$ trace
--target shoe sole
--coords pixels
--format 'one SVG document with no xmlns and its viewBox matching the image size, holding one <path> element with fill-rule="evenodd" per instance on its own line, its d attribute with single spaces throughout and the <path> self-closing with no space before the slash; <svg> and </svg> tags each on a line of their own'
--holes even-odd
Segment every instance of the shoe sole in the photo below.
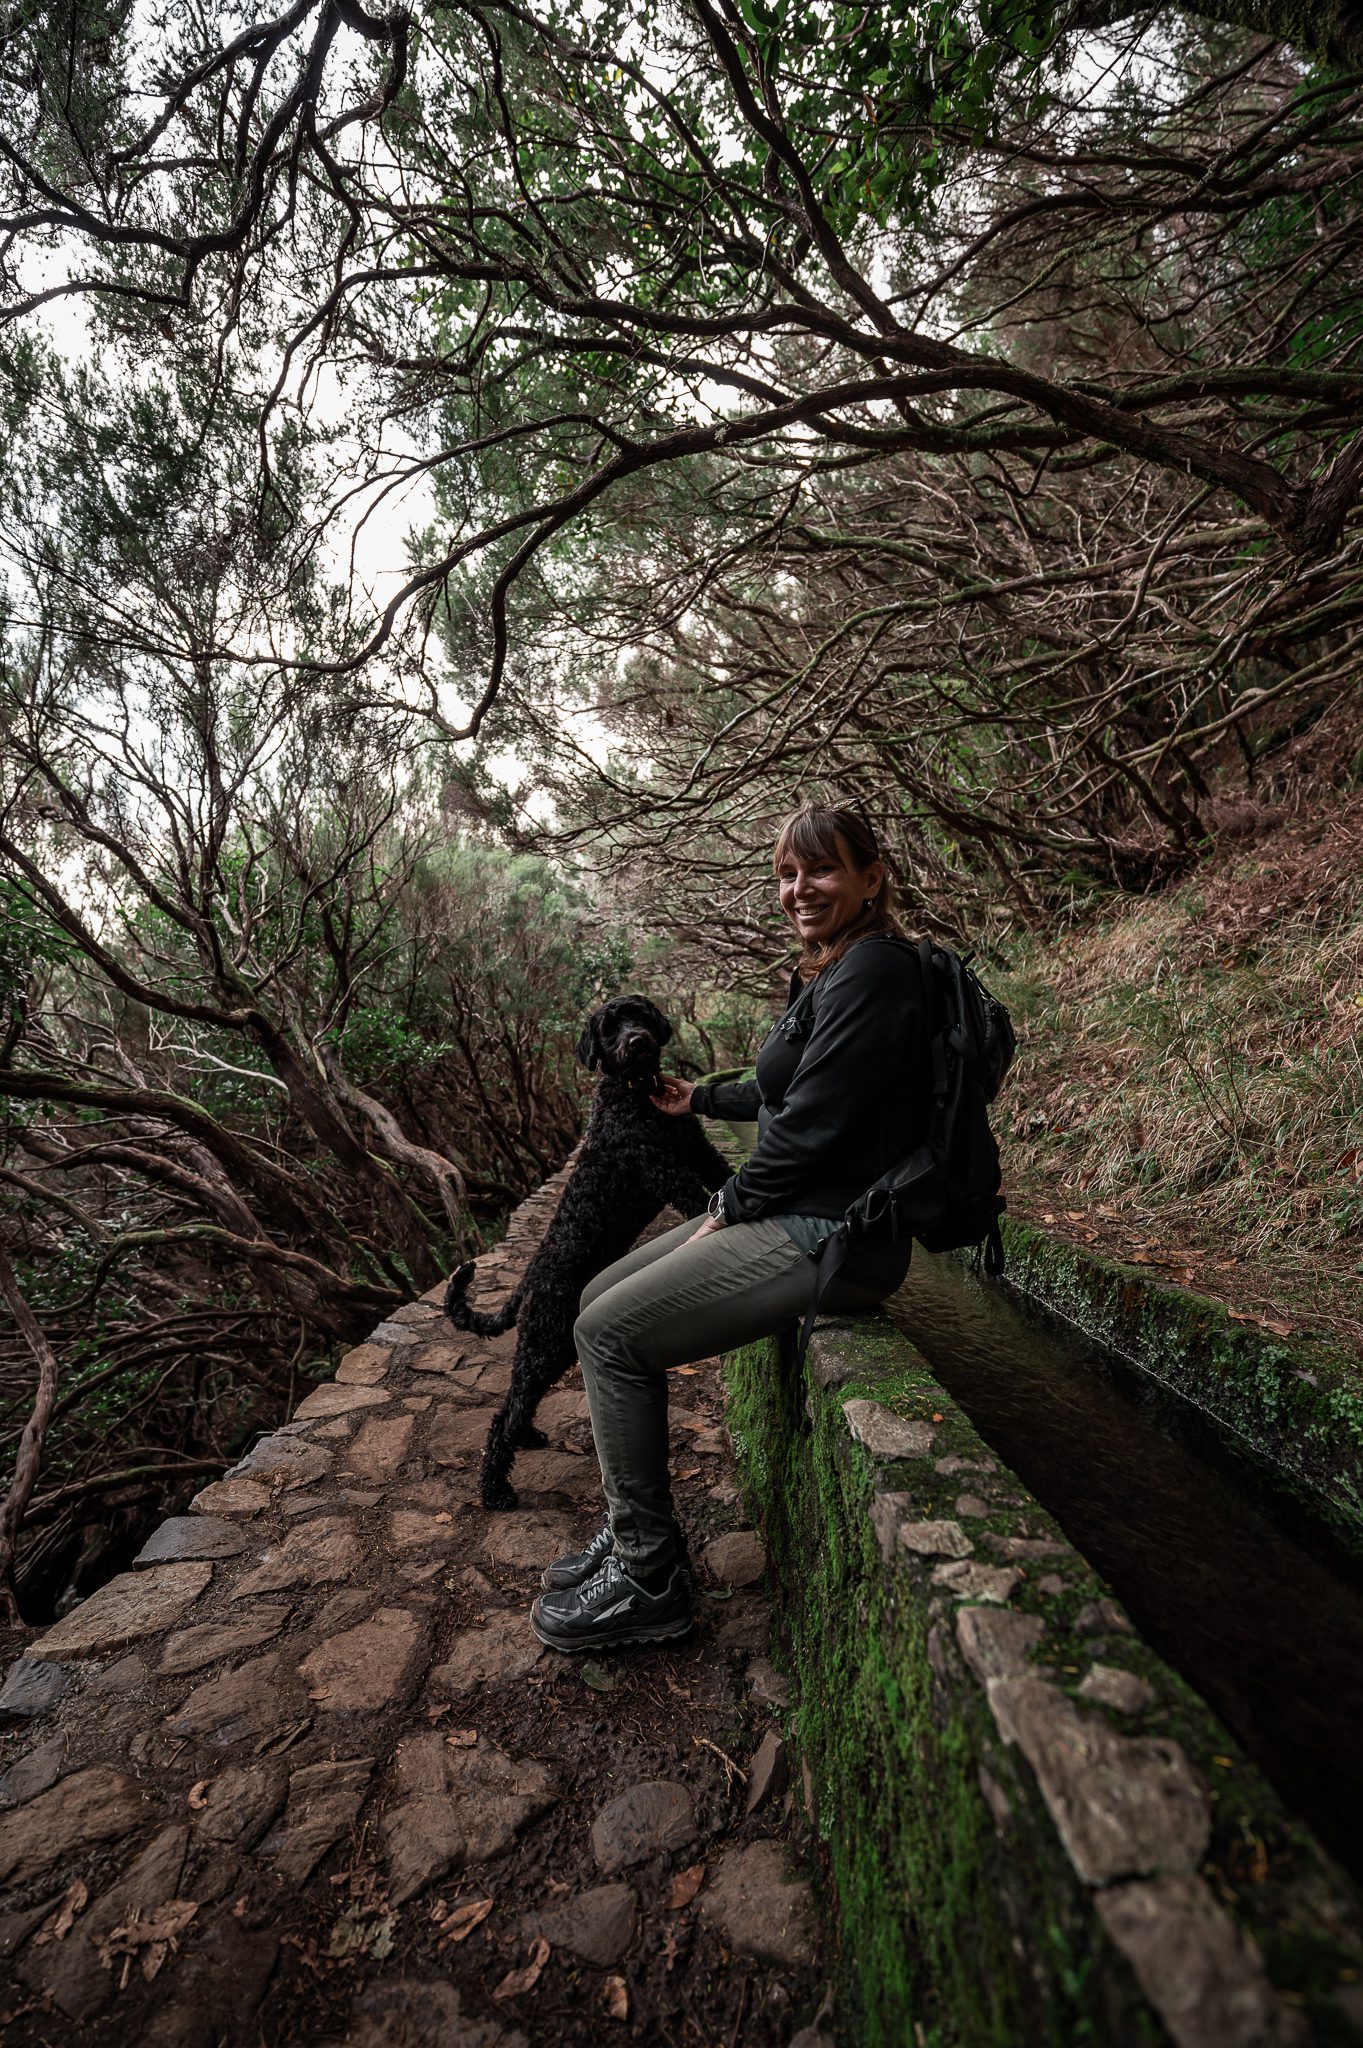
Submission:
<svg viewBox="0 0 1363 2048">
<path fill-rule="evenodd" d="M 601 1632 L 586 1640 L 575 1638 L 564 1641 L 542 1625 L 536 1603 L 532 1607 L 530 1619 L 533 1632 L 541 1643 L 561 1653 L 571 1655 L 636 1643 L 673 1639 L 687 1633 L 694 1625 L 694 1615 L 688 1615 L 650 1624 L 640 1624 L 606 1634 Z"/>
</svg>

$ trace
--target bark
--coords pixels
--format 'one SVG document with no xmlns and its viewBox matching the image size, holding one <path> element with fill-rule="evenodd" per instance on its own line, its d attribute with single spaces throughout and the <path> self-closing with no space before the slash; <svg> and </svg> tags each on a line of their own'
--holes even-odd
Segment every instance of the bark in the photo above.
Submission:
<svg viewBox="0 0 1363 2048">
<path fill-rule="evenodd" d="M 14 1589 L 14 1558 L 16 1541 L 40 1473 L 45 1439 L 55 1406 L 58 1380 L 58 1364 L 54 1353 L 22 1293 L 6 1253 L 0 1247 L 0 1291 L 38 1368 L 38 1383 L 33 1406 L 20 1438 L 13 1481 L 0 1507 L 0 1600 L 11 1622 L 22 1622 Z"/>
</svg>

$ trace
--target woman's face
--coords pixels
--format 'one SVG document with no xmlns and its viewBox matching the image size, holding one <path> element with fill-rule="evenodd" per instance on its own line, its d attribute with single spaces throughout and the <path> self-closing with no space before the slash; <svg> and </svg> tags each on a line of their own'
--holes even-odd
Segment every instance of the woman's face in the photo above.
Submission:
<svg viewBox="0 0 1363 2048">
<path fill-rule="evenodd" d="M 876 861 L 863 870 L 853 863 L 843 838 L 837 836 L 836 851 L 805 858 L 793 853 L 783 858 L 777 869 L 779 898 L 781 909 L 807 948 L 827 943 L 858 915 L 865 901 L 878 895 L 884 879 L 883 863 Z"/>
</svg>

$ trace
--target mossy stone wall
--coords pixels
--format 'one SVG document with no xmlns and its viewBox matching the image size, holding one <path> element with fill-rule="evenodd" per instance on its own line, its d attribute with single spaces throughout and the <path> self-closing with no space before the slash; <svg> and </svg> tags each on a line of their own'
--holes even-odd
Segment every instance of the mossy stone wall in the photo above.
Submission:
<svg viewBox="0 0 1363 2048">
<path fill-rule="evenodd" d="M 858 2048 L 1177 2043 L 1183 2048 L 1358 2042 L 1347 2010 L 1363 1954 L 1350 1890 L 1190 1690 L 1132 1633 L 1127 1618 L 1014 1475 L 1001 1468 L 911 1345 L 881 1318 L 819 1330 L 802 1376 L 774 1341 L 729 1357 L 730 1421 L 753 1511 L 767 1538 L 793 1682 L 792 1737 L 822 1841 L 841 1943 L 841 2033 Z"/>
</svg>

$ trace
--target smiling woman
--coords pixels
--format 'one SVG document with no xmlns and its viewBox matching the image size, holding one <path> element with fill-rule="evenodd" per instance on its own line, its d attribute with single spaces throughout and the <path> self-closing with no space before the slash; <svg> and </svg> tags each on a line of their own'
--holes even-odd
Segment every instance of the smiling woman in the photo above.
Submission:
<svg viewBox="0 0 1363 2048">
<path fill-rule="evenodd" d="M 710 1209 L 608 1267 L 587 1286 L 575 1332 L 611 1520 L 584 1550 L 549 1567 L 531 1619 L 541 1641 L 565 1652 L 678 1635 L 691 1624 L 691 1590 L 668 1482 L 667 1374 L 671 1369 L 780 1331 L 806 1310 L 814 1283 L 812 1259 L 854 1200 L 924 1138 L 930 1107 L 921 971 L 916 950 L 901 942 L 884 862 L 867 826 L 851 812 L 806 805 L 786 822 L 774 854 L 782 909 L 801 946 L 785 1012 L 767 1035 L 751 1082 L 696 1086 L 668 1078 L 652 1099 L 665 1115 L 701 1114 L 759 1123 L 759 1141 L 749 1161 L 713 1196 Z M 873 1306 L 903 1282 L 909 1247 L 902 1242 L 855 1247 L 829 1285 L 824 1302 L 834 1314 Z"/>
</svg>

